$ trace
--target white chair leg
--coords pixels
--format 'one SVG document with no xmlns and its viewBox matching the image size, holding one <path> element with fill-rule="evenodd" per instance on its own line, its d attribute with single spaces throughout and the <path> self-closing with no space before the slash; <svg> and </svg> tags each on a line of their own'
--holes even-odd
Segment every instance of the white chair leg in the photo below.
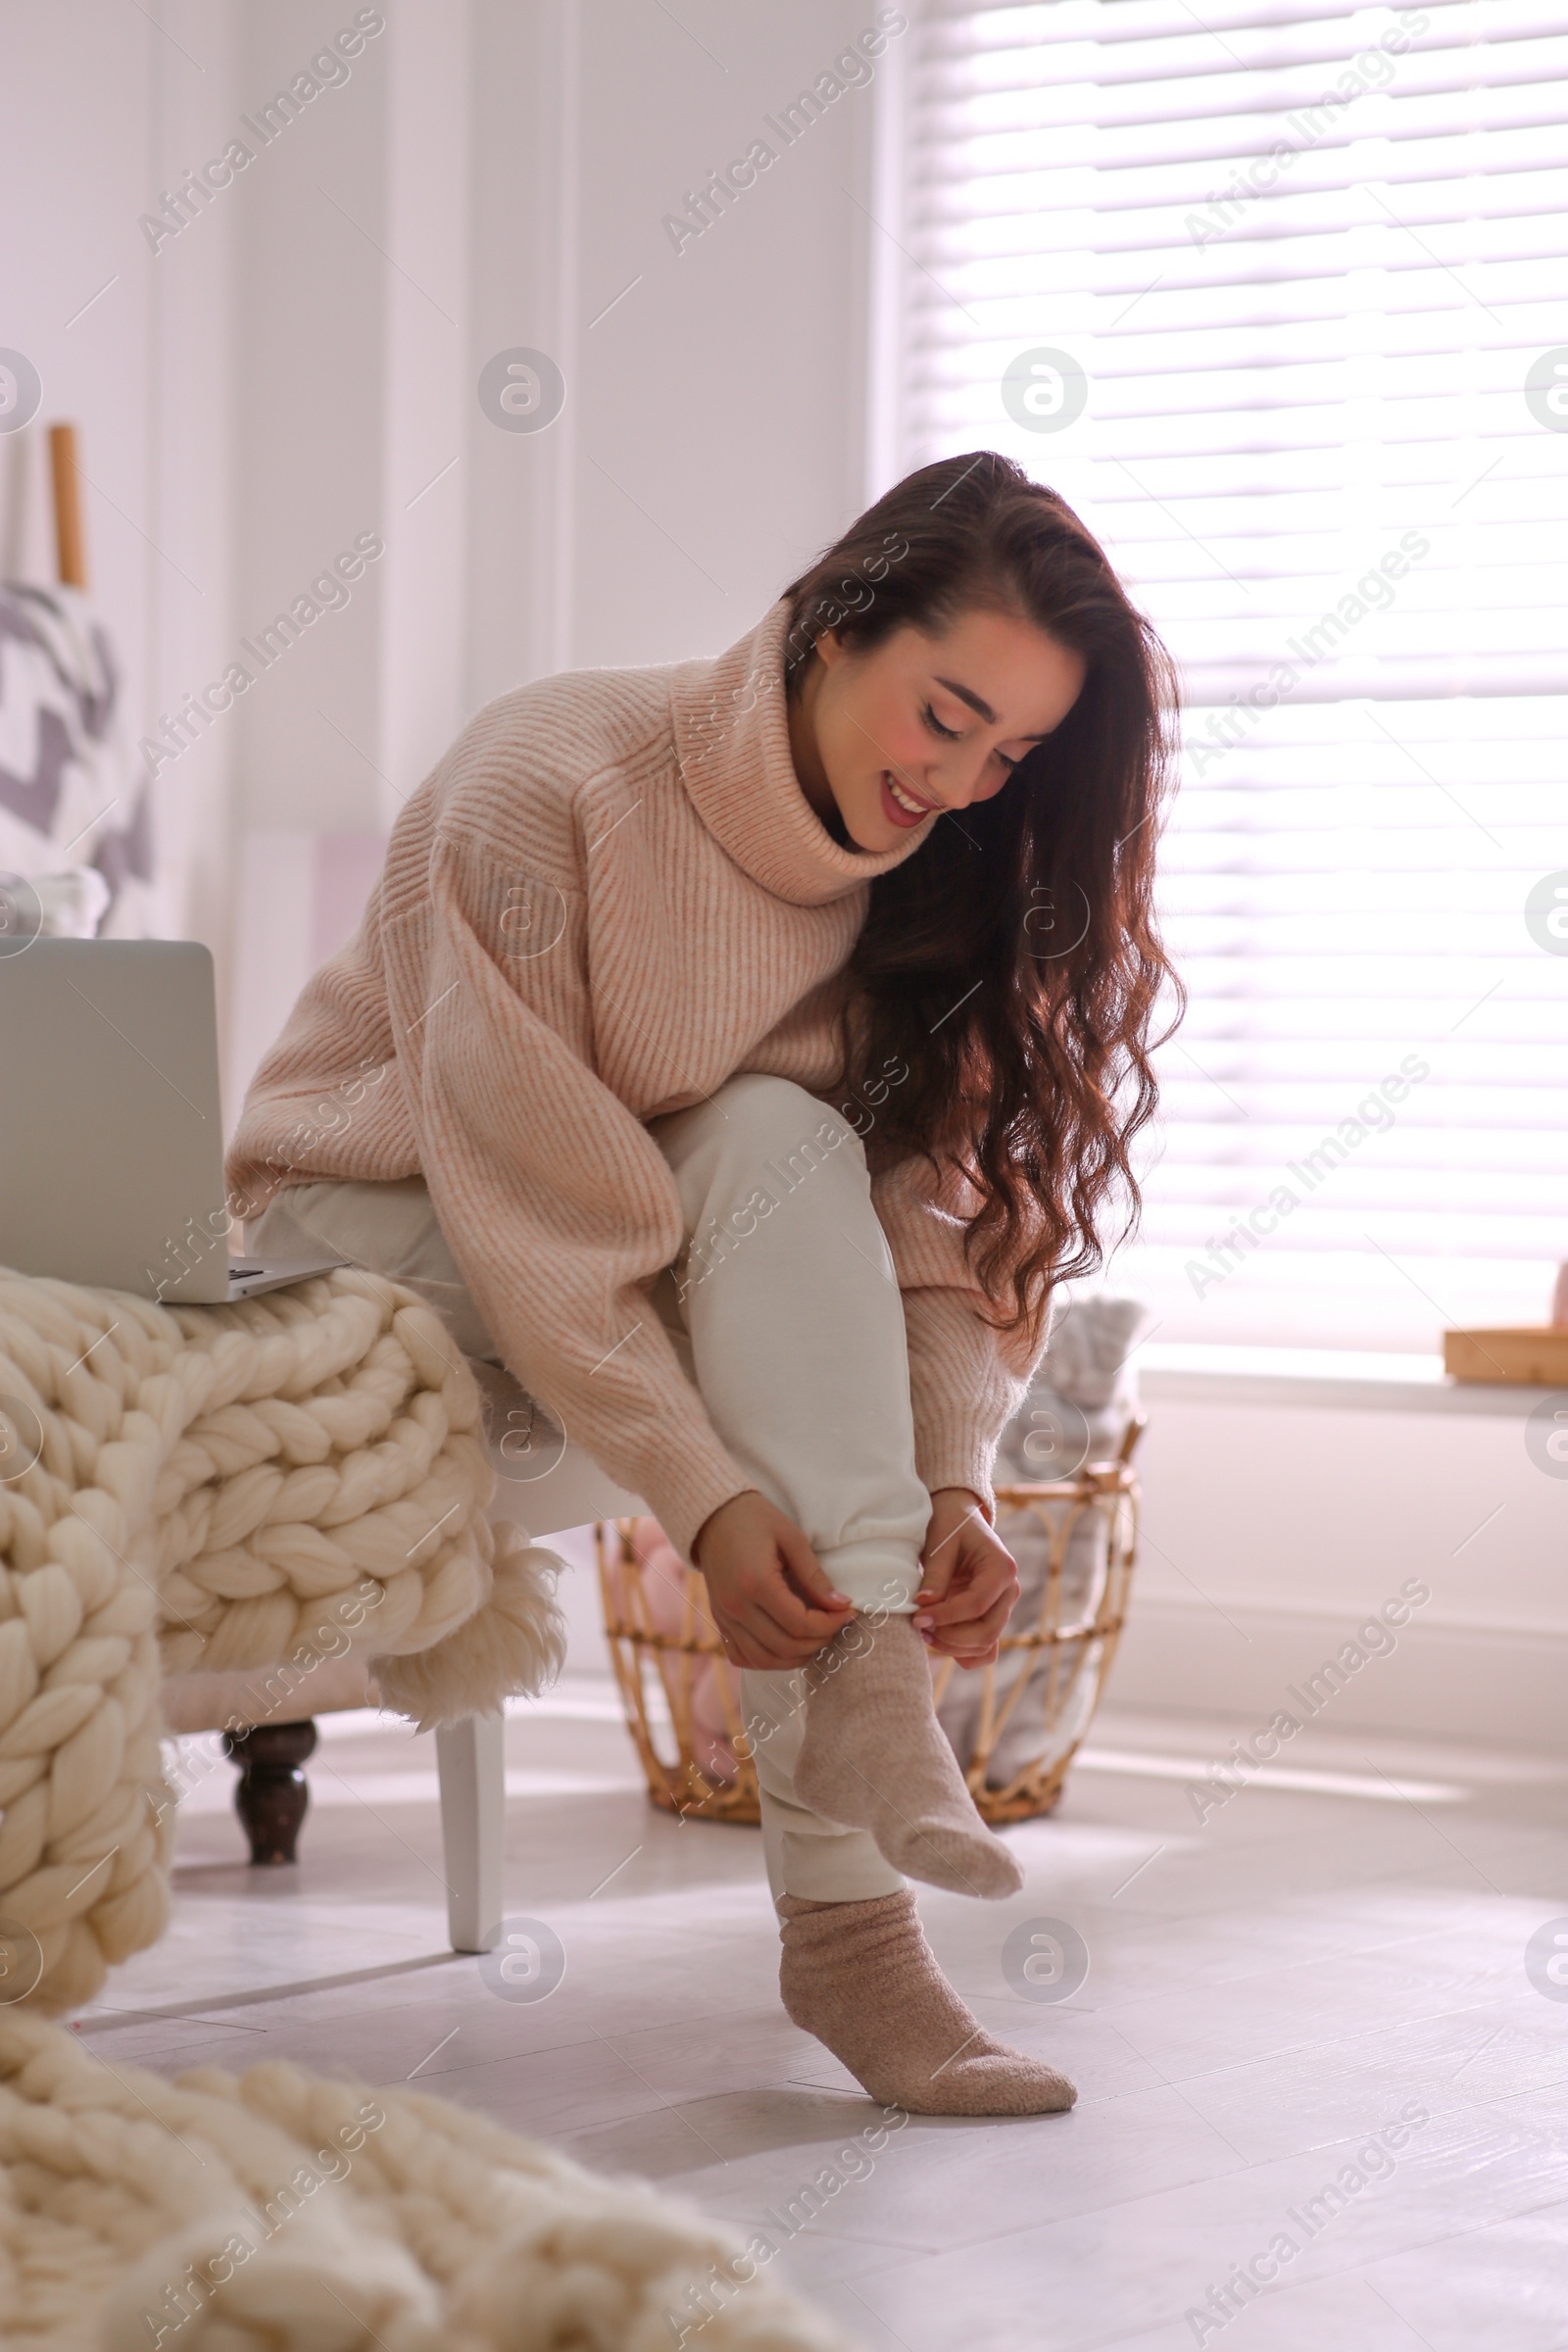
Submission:
<svg viewBox="0 0 1568 2352">
<path fill-rule="evenodd" d="M 504 1901 L 503 1886 L 505 1820 L 504 1716 L 470 1716 L 436 1733 L 450 1941 L 455 1951 L 478 1953 L 494 1949 L 500 1939 Z"/>
</svg>

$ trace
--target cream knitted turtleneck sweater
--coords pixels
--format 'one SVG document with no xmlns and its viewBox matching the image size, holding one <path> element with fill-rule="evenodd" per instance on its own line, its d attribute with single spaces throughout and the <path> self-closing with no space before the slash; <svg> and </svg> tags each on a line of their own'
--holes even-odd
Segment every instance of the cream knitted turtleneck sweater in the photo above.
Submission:
<svg viewBox="0 0 1568 2352">
<path fill-rule="evenodd" d="M 479 712 L 406 806 L 358 933 L 310 981 L 253 1082 L 227 1159 L 226 1179 L 240 1215 L 255 1215 L 282 1183 L 307 1178 L 392 1180 L 422 1173 L 451 1250 L 509 1366 L 614 1478 L 645 1498 L 684 1553 L 709 1513 L 751 1483 L 722 1445 L 641 1289 L 680 1252 L 684 1237 L 673 1180 L 644 1122 L 702 1101 L 740 1071 L 781 1075 L 841 1107 L 834 1012 L 872 879 L 926 840 L 929 821 L 893 852 L 868 855 L 835 845 L 808 805 L 792 765 L 782 681 L 783 604 L 722 656 L 668 666 L 564 673 L 504 695 Z M 995 1444 L 1033 1367 L 1029 1349 L 989 1330 L 963 1253 L 962 1200 L 939 1201 L 923 1162 L 907 1161 L 877 1176 L 874 1195 L 905 1302 L 919 1473 L 928 1487 L 969 1486 L 989 1501 Z M 850 1104 L 851 1122 L 863 1131 L 875 1111 Z"/>
</svg>

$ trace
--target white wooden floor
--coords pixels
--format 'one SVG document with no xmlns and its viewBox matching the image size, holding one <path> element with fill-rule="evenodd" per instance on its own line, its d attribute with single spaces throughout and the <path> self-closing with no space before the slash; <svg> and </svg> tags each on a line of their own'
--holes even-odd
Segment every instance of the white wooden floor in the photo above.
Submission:
<svg viewBox="0 0 1568 2352">
<path fill-rule="evenodd" d="M 180 1825 L 173 1926 L 79 2021 L 87 2047 L 167 2069 L 282 2056 L 392 2085 L 410 2079 L 612 2172 L 640 2174 L 780 2244 L 775 2268 L 876 2352 L 1033 2352 L 1112 2344 L 1146 2352 L 1223 2342 L 1226 2352 L 1562 2352 L 1568 2345 L 1568 1989 L 1526 1975 L 1529 1939 L 1568 1910 L 1568 1760 L 1429 1748 L 1315 1728 L 1290 1744 L 1291 1786 L 1249 1785 L 1200 1826 L 1185 1786 L 1243 1725 L 1104 1713 L 1056 1818 L 1012 1832 L 1029 1885 L 1003 1906 L 929 1894 L 923 1912 L 938 1955 L 985 2024 L 1066 2067 L 1082 2093 L 1071 2116 L 1004 2123 L 911 2119 L 872 2155 L 857 2138 L 880 2114 L 776 2005 L 776 1943 L 756 1833 L 654 1815 L 604 1686 L 583 1681 L 509 1724 L 509 1911 L 515 1922 L 510 1973 L 445 1952 L 433 1742 L 366 1715 L 330 1719 L 311 1773 L 316 1798 L 296 1870 L 248 1870 L 221 1762 L 188 1798 Z M 1041 2000 L 1003 1956 L 1006 1937 L 1064 1921 L 1088 1945 L 1089 1977 L 1067 2001 Z M 550 1967 L 557 1937 L 565 1974 L 541 1999 Z"/>
</svg>

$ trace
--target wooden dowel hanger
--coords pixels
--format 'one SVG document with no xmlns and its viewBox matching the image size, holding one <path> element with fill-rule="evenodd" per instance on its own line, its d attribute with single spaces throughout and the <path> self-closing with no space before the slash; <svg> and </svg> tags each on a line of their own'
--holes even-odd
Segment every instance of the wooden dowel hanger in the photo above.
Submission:
<svg viewBox="0 0 1568 2352">
<path fill-rule="evenodd" d="M 57 570 L 60 583 L 85 591 L 88 585 L 79 491 L 80 478 L 76 457 L 76 429 L 73 423 L 61 422 L 49 426 L 49 440 L 57 553 Z"/>
</svg>

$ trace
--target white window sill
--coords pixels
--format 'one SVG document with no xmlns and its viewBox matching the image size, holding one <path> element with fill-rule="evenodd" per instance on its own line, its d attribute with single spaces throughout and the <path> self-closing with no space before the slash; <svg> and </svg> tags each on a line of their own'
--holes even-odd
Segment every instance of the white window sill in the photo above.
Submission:
<svg viewBox="0 0 1568 2352">
<path fill-rule="evenodd" d="M 1151 1343 L 1133 1353 L 1142 1397 L 1146 1402 L 1192 1401 L 1478 1415 L 1525 1418 L 1545 1398 L 1563 1393 L 1549 1388 L 1456 1382 L 1445 1374 L 1441 1355 L 1306 1348 Z"/>
</svg>

